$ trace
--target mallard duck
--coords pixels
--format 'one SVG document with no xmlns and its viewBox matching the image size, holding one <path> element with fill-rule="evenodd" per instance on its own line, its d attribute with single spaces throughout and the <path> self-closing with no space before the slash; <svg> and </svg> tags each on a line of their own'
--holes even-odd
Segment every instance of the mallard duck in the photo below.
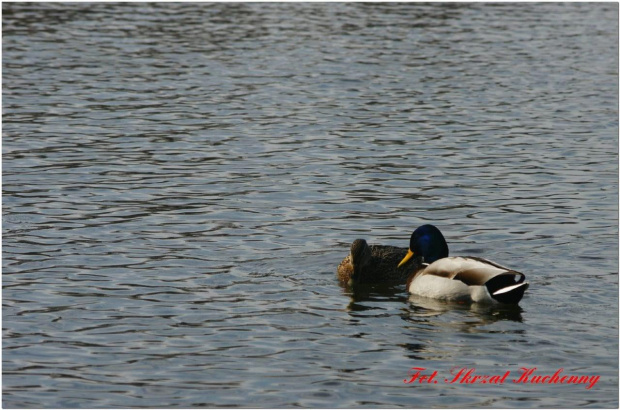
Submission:
<svg viewBox="0 0 620 410">
<path fill-rule="evenodd" d="M 432 225 L 423 225 L 415 230 L 411 235 L 409 248 L 407 253 L 397 267 L 403 266 L 415 255 L 420 262 L 417 268 L 409 277 L 407 281 L 407 288 L 410 293 L 433 298 L 455 300 L 466 300 L 477 302 L 517 304 L 521 299 L 525 291 L 529 286 L 523 274 L 485 259 L 476 257 L 448 257 L 449 252 L 447 244 L 443 235 L 438 228 Z"/>
<path fill-rule="evenodd" d="M 405 263 L 397 264 L 404 258 L 407 253 L 407 248 L 400 248 L 391 246 L 373 245 L 369 246 L 365 239 L 357 239 L 352 243 L 350 253 L 339 265 L 337 270 L 339 280 L 345 284 L 360 283 L 384 283 L 391 282 L 404 284 L 409 276 L 415 269 L 412 263 Z"/>
</svg>

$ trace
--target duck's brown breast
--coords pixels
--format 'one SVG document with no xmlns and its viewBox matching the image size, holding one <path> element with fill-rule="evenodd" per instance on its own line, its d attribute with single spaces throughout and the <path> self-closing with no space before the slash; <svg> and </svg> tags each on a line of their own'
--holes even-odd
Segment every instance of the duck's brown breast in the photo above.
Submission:
<svg viewBox="0 0 620 410">
<path fill-rule="evenodd" d="M 337 269 L 338 277 L 339 281 L 345 283 L 349 282 L 353 274 L 353 267 L 350 261 L 350 255 L 347 255 L 339 265 Z"/>
</svg>

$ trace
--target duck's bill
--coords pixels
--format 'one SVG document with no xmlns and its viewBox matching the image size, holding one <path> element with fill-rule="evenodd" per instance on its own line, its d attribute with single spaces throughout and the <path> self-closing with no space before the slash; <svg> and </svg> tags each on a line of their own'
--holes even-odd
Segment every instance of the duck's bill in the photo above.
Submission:
<svg viewBox="0 0 620 410">
<path fill-rule="evenodd" d="M 409 249 L 407 254 L 402 260 L 397 267 L 399 268 L 403 265 L 408 261 L 414 256 L 414 253 L 410 250 Z"/>
</svg>

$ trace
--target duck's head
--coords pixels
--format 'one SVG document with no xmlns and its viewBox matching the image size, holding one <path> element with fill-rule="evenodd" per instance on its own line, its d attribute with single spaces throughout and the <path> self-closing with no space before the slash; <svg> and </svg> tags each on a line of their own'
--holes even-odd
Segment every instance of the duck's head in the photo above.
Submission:
<svg viewBox="0 0 620 410">
<path fill-rule="evenodd" d="M 360 278 L 363 267 L 371 260 L 371 250 L 367 243 L 364 239 L 357 239 L 351 244 L 350 258 L 351 264 L 353 268 L 353 272 L 352 279 L 355 281 L 359 280 Z"/>
<path fill-rule="evenodd" d="M 448 256 L 449 252 L 447 244 L 443 235 L 438 228 L 432 225 L 423 225 L 415 230 L 411 235 L 409 249 L 407 254 L 399 264 L 398 267 L 399 267 L 406 263 L 409 259 L 415 255 L 422 257 L 424 262 L 429 264 L 437 260 Z"/>
</svg>

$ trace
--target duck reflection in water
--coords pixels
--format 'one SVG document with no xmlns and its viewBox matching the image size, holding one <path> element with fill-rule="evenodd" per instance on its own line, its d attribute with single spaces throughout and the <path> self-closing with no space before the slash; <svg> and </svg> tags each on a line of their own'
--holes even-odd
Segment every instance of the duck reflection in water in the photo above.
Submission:
<svg viewBox="0 0 620 410">
<path fill-rule="evenodd" d="M 523 310 L 519 305 L 507 304 L 494 305 L 486 303 L 481 303 L 462 301 L 450 301 L 434 299 L 413 294 L 408 296 L 408 302 L 409 308 L 407 314 L 403 316 L 403 319 L 411 322 L 427 323 L 429 317 L 437 317 L 449 313 L 460 312 L 476 320 L 470 321 L 459 321 L 458 326 L 466 325 L 475 327 L 503 320 L 522 322 L 522 314 Z"/>
<path fill-rule="evenodd" d="M 434 299 L 407 293 L 402 285 L 392 284 L 355 284 L 348 286 L 343 286 L 343 293 L 350 297 L 346 310 L 352 313 L 358 312 L 389 309 L 389 303 L 402 304 L 403 307 L 398 309 L 398 313 L 405 321 L 427 327 L 430 319 L 434 317 L 439 318 L 447 314 L 462 314 L 466 317 L 448 325 L 454 327 L 461 331 L 504 320 L 518 322 L 523 322 L 522 314 L 523 310 L 519 305 L 502 304 L 496 305 L 464 301 L 450 301 Z M 445 327 L 446 323 L 442 320 L 435 325 Z"/>
</svg>

